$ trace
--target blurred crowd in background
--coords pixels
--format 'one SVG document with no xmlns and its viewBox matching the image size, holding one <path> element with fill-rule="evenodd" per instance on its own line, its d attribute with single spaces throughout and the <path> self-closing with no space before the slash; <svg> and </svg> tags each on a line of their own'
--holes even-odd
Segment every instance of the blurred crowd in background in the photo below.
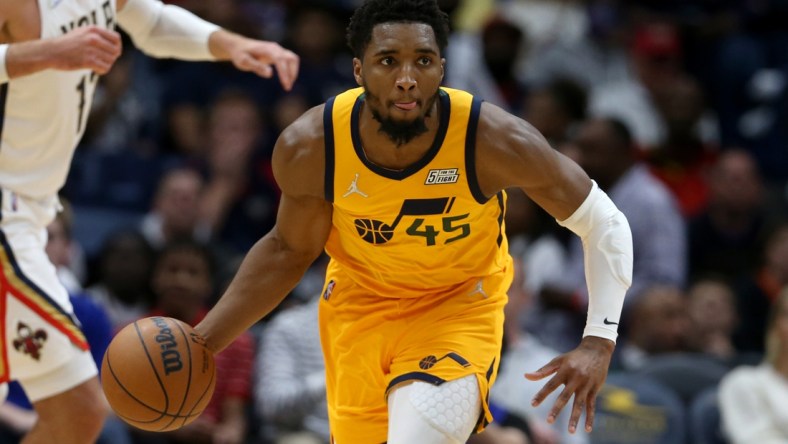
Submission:
<svg viewBox="0 0 788 444">
<path fill-rule="evenodd" d="M 566 417 L 547 425 L 550 400 L 535 410 L 529 401 L 541 386 L 522 377 L 578 343 L 584 325 L 587 303 L 580 240 L 561 227 L 517 189 L 510 192 L 506 225 L 518 269 L 507 310 L 506 345 L 497 383 L 490 397 L 496 414 L 496 437 L 486 433 L 471 438 L 473 443 L 701 443 L 754 442 L 739 433 L 758 418 L 759 426 L 788 443 L 788 297 L 788 232 L 788 3 L 783 0 L 438 0 L 453 22 L 444 85 L 467 90 L 528 120 L 559 150 L 579 163 L 628 217 L 634 237 L 634 283 L 627 297 L 611 374 L 599 398 L 595 432 L 568 435 Z M 50 227 L 49 252 L 78 307 L 98 360 L 113 333 L 139 317 L 164 314 L 195 324 L 221 293 L 246 251 L 274 225 L 278 195 L 270 164 L 273 143 L 280 131 L 305 111 L 355 84 L 343 33 L 355 0 L 180 0 L 175 2 L 230 30 L 279 42 L 302 57 L 299 77 L 292 92 L 284 93 L 275 79 L 265 81 L 227 65 L 150 59 L 126 42 L 124 54 L 100 83 L 87 129 L 62 196 L 68 208 Z M 118 421 L 109 422 L 103 439 L 112 443 L 237 443 L 316 444 L 329 442 L 323 371 L 316 321 L 325 257 L 317 263 L 279 309 L 217 357 L 219 376 L 216 395 L 202 419 L 176 433 L 152 435 L 129 431 Z M 13 442 L 33 422 L 18 392 L 0 410 L 5 442 Z"/>
</svg>

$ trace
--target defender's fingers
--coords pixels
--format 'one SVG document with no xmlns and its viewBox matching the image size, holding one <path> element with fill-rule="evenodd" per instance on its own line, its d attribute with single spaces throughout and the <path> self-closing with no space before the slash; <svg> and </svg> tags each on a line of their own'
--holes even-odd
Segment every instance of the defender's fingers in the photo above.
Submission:
<svg viewBox="0 0 788 444">
<path fill-rule="evenodd" d="M 270 78 L 273 74 L 273 68 L 267 63 L 256 58 L 249 54 L 244 54 L 236 63 L 237 67 L 242 70 L 253 72 L 259 76 L 265 78 Z"/>
<path fill-rule="evenodd" d="M 290 90 L 295 82 L 298 72 L 299 61 L 297 56 L 290 51 L 284 50 L 282 54 L 277 58 L 276 65 L 277 70 L 280 80 L 280 82 L 285 90 Z"/>
<path fill-rule="evenodd" d="M 91 27 L 91 32 L 95 32 L 98 35 L 104 40 L 114 45 L 121 45 L 121 38 L 119 33 L 113 30 L 107 29 L 97 26 Z"/>
</svg>

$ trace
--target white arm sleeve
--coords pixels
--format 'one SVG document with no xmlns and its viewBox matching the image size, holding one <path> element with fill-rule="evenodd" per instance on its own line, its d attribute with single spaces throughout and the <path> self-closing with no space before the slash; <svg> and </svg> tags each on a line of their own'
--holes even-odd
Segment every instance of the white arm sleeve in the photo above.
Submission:
<svg viewBox="0 0 788 444">
<path fill-rule="evenodd" d="M 216 60 L 215 56 L 210 52 L 208 45 L 208 39 L 213 32 L 220 28 L 216 25 L 208 22 L 177 6 L 171 5 L 164 5 L 160 0 L 128 0 L 123 9 L 118 12 L 118 21 L 120 25 L 130 36 L 137 47 L 148 55 L 160 58 L 175 58 L 194 61 L 205 60 Z"/>
<path fill-rule="evenodd" d="M 576 211 L 567 219 L 558 223 L 574 232 L 582 239 L 584 254 L 585 273 L 589 296 L 587 321 L 583 336 L 591 335 L 606 338 L 615 342 L 626 292 L 632 281 L 633 258 L 632 235 L 627 219 L 604 192 L 594 182 L 589 195 Z"/>
</svg>

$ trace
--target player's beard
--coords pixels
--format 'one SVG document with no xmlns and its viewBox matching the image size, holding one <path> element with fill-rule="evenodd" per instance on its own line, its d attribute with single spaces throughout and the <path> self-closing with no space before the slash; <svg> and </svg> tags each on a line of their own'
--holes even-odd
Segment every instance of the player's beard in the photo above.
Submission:
<svg viewBox="0 0 788 444">
<path fill-rule="evenodd" d="M 383 117 L 380 112 L 372 106 L 369 106 L 372 115 L 375 120 L 379 122 L 380 126 L 378 131 L 386 135 L 395 144 L 397 148 L 408 143 L 417 137 L 427 132 L 426 118 L 431 117 L 432 108 L 438 96 L 438 92 L 425 103 L 427 111 L 425 116 L 420 116 L 411 121 L 400 121 L 392 119 L 389 117 Z M 382 101 L 378 97 L 373 95 L 366 88 L 367 103 L 371 101 L 382 105 Z"/>
</svg>

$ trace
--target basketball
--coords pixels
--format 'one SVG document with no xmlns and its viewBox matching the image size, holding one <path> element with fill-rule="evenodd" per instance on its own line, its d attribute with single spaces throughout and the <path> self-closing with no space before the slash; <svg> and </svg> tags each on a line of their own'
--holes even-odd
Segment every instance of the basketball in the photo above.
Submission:
<svg viewBox="0 0 788 444">
<path fill-rule="evenodd" d="M 206 348 L 202 339 L 188 324 L 169 317 L 149 317 L 137 321 L 123 328 L 112 340 L 103 358 L 101 378 L 103 391 L 116 415 L 129 424 L 142 430 L 159 432 L 175 430 L 195 420 L 204 410 L 211 398 L 216 382 L 214 355 Z"/>
</svg>

